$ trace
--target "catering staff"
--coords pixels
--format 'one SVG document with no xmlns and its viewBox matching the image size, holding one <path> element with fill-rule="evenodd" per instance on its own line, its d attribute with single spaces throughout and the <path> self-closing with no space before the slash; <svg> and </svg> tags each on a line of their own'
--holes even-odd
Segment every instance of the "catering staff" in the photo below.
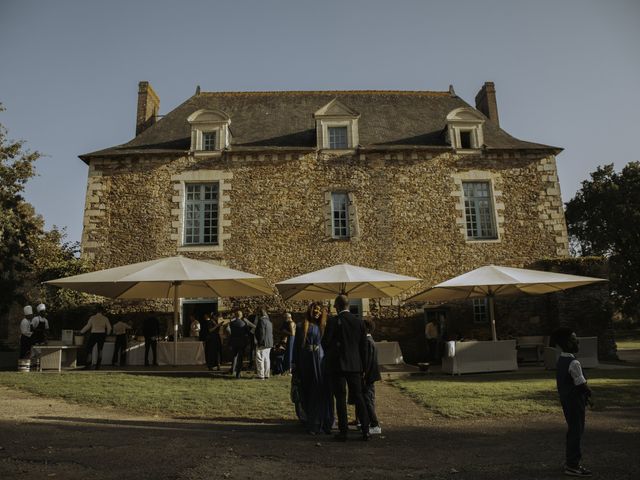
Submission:
<svg viewBox="0 0 640 480">
<path fill-rule="evenodd" d="M 84 333 L 90 330 L 90 334 L 89 341 L 87 345 L 87 353 L 88 357 L 85 369 L 91 368 L 92 358 L 92 352 L 95 345 L 97 345 L 97 359 L 95 363 L 96 370 L 100 368 L 102 356 L 102 351 L 106 337 L 111 331 L 111 325 L 107 317 L 103 315 L 104 308 L 100 305 L 96 307 L 96 313 L 90 317 L 86 325 L 81 329 L 81 333 Z"/>
<path fill-rule="evenodd" d="M 41 344 L 46 342 L 47 334 L 49 330 L 49 323 L 45 316 L 46 312 L 46 308 L 45 304 L 41 303 L 36 308 L 38 315 L 33 317 L 31 321 L 31 326 L 33 331 L 32 340 L 32 344 Z"/>
<path fill-rule="evenodd" d="M 119 366 L 123 366 L 126 364 L 127 330 L 131 330 L 133 328 L 130 325 L 120 320 L 113 325 L 113 333 L 116 337 L 112 359 L 112 365 L 116 366 L 118 358 L 118 352 L 120 359 Z"/>
<path fill-rule="evenodd" d="M 31 343 L 32 332 L 31 327 L 31 322 L 33 315 L 33 311 L 31 306 L 27 304 L 23 309 L 24 316 L 20 323 L 20 330 L 21 334 L 20 339 L 20 359 L 26 359 L 30 357 Z"/>
</svg>

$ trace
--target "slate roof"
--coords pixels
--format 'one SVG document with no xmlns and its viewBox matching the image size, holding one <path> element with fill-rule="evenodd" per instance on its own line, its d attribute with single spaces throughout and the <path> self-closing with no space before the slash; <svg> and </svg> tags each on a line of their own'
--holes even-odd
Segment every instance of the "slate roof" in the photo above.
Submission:
<svg viewBox="0 0 640 480">
<path fill-rule="evenodd" d="M 359 113 L 359 135 L 361 147 L 369 150 L 389 146 L 415 148 L 449 148 L 445 140 L 446 115 L 455 108 L 471 106 L 451 92 L 415 91 L 284 91 L 280 92 L 203 92 L 193 96 L 177 107 L 131 141 L 121 145 L 82 155 L 82 160 L 97 157 L 128 154 L 186 152 L 190 147 L 190 128 L 187 117 L 199 109 L 216 109 L 224 111 L 231 119 L 230 129 L 232 134 L 231 149 L 253 148 L 260 149 L 284 148 L 316 149 L 316 138 L 314 113 L 335 98 L 351 109 Z M 487 120 L 484 124 L 484 141 L 487 149 L 548 150 L 559 153 L 559 148 L 516 139 Z"/>
</svg>

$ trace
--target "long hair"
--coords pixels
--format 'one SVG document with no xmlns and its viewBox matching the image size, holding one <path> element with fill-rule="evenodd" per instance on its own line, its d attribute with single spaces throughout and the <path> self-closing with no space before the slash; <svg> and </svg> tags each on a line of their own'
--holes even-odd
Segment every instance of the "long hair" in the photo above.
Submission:
<svg viewBox="0 0 640 480">
<path fill-rule="evenodd" d="M 317 324 L 320 330 L 321 335 L 323 335 L 326 326 L 327 318 L 327 310 L 323 304 L 319 302 L 313 302 L 309 304 L 303 326 L 303 342 L 306 342 L 307 335 L 310 323 Z M 313 310 L 318 306 L 321 310 L 321 315 L 319 320 L 316 320 L 313 316 Z"/>
</svg>

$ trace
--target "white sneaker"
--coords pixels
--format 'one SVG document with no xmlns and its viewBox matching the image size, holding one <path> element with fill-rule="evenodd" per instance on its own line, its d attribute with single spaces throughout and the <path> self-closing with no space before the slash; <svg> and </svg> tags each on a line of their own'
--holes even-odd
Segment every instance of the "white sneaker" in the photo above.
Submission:
<svg viewBox="0 0 640 480">
<path fill-rule="evenodd" d="M 381 428 L 380 426 L 376 426 L 374 427 L 370 427 L 369 429 L 369 433 L 372 435 L 378 435 L 382 433 Z"/>
</svg>

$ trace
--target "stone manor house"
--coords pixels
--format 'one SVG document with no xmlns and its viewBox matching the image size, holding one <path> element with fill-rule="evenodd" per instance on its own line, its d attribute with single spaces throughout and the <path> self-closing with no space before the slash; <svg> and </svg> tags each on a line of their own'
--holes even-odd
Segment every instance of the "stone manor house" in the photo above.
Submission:
<svg viewBox="0 0 640 480">
<path fill-rule="evenodd" d="M 178 254 L 196 258 L 211 259 L 229 267 L 262 275 L 272 282 L 342 262 L 419 277 L 426 281 L 410 294 L 484 264 L 528 266 L 543 258 L 568 257 L 568 240 L 556 167 L 560 148 L 514 138 L 500 127 L 494 83 L 484 83 L 471 106 L 450 88 L 446 91 L 338 91 L 197 92 L 166 115 L 159 115 L 160 99 L 148 82 L 139 82 L 135 137 L 127 143 L 80 156 L 89 168 L 81 254 L 101 269 Z M 395 316 L 402 311 L 399 300 L 365 300 L 353 306 L 362 312 L 382 316 L 384 307 Z M 459 317 L 470 324 L 486 321 L 486 306 L 482 301 L 469 304 Z M 230 307 L 221 299 L 200 299 L 191 303 L 208 302 L 221 309 Z M 387 335 L 404 335 L 400 327 L 387 329 Z M 271 300 L 275 311 L 286 309 L 280 300 Z"/>
</svg>

